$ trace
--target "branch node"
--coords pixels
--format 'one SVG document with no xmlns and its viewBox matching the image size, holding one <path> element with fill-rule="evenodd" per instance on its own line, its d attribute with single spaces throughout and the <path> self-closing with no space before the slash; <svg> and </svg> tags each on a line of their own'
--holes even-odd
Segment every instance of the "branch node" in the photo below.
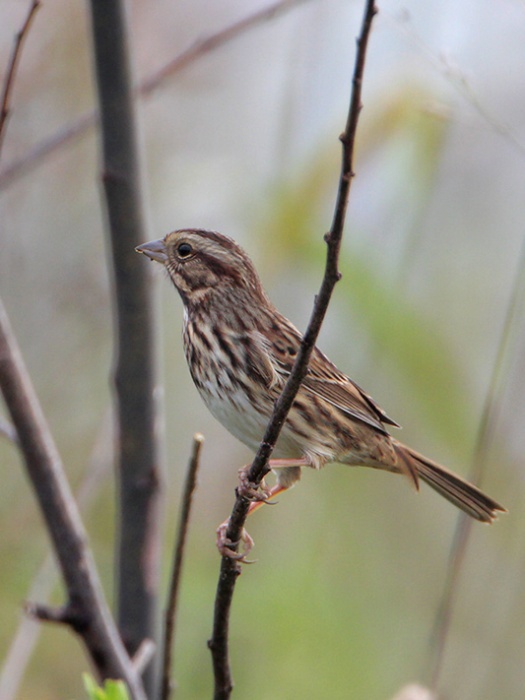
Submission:
<svg viewBox="0 0 525 700">
<path fill-rule="evenodd" d="M 29 616 L 37 620 L 65 624 L 70 626 L 77 631 L 85 625 L 85 620 L 76 607 L 70 603 L 60 606 L 53 606 L 36 602 L 26 601 L 24 605 L 24 612 Z"/>
</svg>

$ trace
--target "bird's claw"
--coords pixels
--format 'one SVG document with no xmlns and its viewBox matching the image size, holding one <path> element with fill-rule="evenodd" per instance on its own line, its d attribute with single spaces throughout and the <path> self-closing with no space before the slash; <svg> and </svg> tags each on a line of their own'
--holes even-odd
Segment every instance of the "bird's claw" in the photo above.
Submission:
<svg viewBox="0 0 525 700">
<path fill-rule="evenodd" d="M 227 531 L 229 522 L 228 520 L 217 527 L 217 538 L 216 542 L 218 550 L 221 556 L 224 556 L 244 564 L 256 563 L 245 558 L 254 546 L 254 541 L 247 531 L 243 528 L 240 540 L 234 542 L 227 537 Z M 239 544 L 243 544 L 243 551 L 239 552 L 235 549 Z"/>
<path fill-rule="evenodd" d="M 244 467 L 239 470 L 239 484 L 236 490 L 237 494 L 252 502 L 263 502 L 267 503 L 270 495 L 270 490 L 266 488 L 264 481 L 260 484 L 256 484 L 250 480 L 248 476 L 250 465 Z"/>
</svg>

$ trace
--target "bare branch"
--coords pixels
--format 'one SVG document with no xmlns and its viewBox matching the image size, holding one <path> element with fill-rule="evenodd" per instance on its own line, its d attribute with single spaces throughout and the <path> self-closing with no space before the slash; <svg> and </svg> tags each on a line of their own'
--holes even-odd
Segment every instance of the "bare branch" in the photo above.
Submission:
<svg viewBox="0 0 525 700">
<path fill-rule="evenodd" d="M 30 380 L 3 306 L 0 301 L 0 388 L 17 431 L 28 474 L 47 525 L 58 559 L 68 593 L 67 609 L 75 612 L 75 621 L 82 620 L 82 626 L 76 626 L 92 659 L 102 678 L 122 678 L 128 685 L 134 700 L 145 700 L 144 692 L 123 646 L 108 609 L 84 528 L 57 450 Z"/>
<path fill-rule="evenodd" d="M 16 632 L 4 657 L 0 674 L 0 700 L 10 700 L 16 697 L 25 671 L 39 637 L 42 626 L 27 616 L 22 616 Z M 76 501 L 81 512 L 87 509 L 98 492 L 104 477 L 108 475 L 111 459 L 113 430 L 112 429 L 111 411 L 105 410 L 89 461 L 88 467 L 76 495 Z M 32 601 L 37 600 L 45 604 L 50 597 L 58 575 L 54 556 L 50 550 L 34 578 L 26 599 Z"/>
<path fill-rule="evenodd" d="M 362 24 L 357 46 L 349 111 L 345 130 L 341 137 L 343 149 L 339 186 L 333 221 L 330 231 L 325 237 L 327 252 L 325 272 L 319 293 L 316 297 L 312 314 L 293 368 L 281 395 L 276 403 L 259 449 L 248 473 L 248 479 L 257 486 L 269 471 L 267 464 L 282 427 L 307 370 L 309 359 L 316 342 L 334 288 L 341 275 L 338 269 L 338 259 L 353 171 L 354 142 L 361 105 L 361 90 L 367 46 L 373 18 L 377 11 L 374 0 L 366 0 Z M 225 700 L 230 697 L 233 684 L 229 660 L 228 635 L 230 609 L 236 580 L 240 572 L 240 564 L 230 557 L 223 556 L 216 597 L 213 632 L 209 645 L 212 655 L 215 680 L 214 700 Z M 249 506 L 249 500 L 238 495 L 231 514 L 226 535 L 227 539 L 234 543 L 240 541 Z"/>
<path fill-rule="evenodd" d="M 36 603 L 29 607 L 38 618 L 64 622 L 73 627 L 82 638 L 95 666 L 102 678 L 122 678 L 127 684 L 134 700 L 145 700 L 144 691 L 123 646 L 107 606 L 83 524 L 64 472 L 63 466 L 26 369 L 6 312 L 0 299 L 0 387 L 18 437 L 20 448 L 25 460 L 28 473 L 53 543 L 68 592 L 68 601 L 63 608 L 53 609 Z M 5 82 L 0 125 L 0 140 L 5 132 L 11 91 L 22 44 L 39 3 L 34 0 L 22 29 L 18 34 Z"/>
<path fill-rule="evenodd" d="M 140 84 L 137 90 L 138 96 L 147 97 L 168 80 L 194 62 L 255 27 L 286 12 L 308 0 L 279 0 L 279 1 L 199 40 L 183 51 L 161 68 L 155 71 Z M 52 153 L 76 139 L 97 123 L 99 116 L 97 110 L 83 115 L 73 123 L 44 140 L 25 155 L 0 170 L 0 190 L 4 189 L 17 179 L 41 163 Z"/>
<path fill-rule="evenodd" d="M 103 159 L 103 181 L 107 212 L 114 286 L 116 351 L 114 381 L 118 421 L 118 457 L 120 516 L 117 549 L 117 599 L 119 629 L 129 654 L 133 656 L 145 638 L 155 639 L 157 631 L 157 605 L 161 550 L 160 519 L 160 488 L 161 480 L 157 443 L 158 431 L 156 399 L 154 315 L 152 300 L 151 271 L 135 253 L 134 248 L 146 238 L 135 116 L 124 4 L 123 0 L 90 0 L 101 128 Z M 154 668 L 150 666 L 145 677 L 146 689 L 151 697 L 154 693 Z"/>
<path fill-rule="evenodd" d="M 50 155 L 62 147 L 67 145 L 86 132 L 97 123 L 98 114 L 95 110 L 83 115 L 72 124 L 60 129 L 53 135 L 44 139 L 24 155 L 0 169 L 0 191 L 8 188 L 11 184 L 24 175 L 40 165 Z"/>
<path fill-rule="evenodd" d="M 193 441 L 193 447 L 188 466 L 181 504 L 173 567 L 164 622 L 163 656 L 162 663 L 162 687 L 160 695 L 161 700 L 168 700 L 172 689 L 171 675 L 172 671 L 172 659 L 175 640 L 176 619 L 178 596 L 185 546 L 194 491 L 196 487 L 200 453 L 204 438 L 199 434 L 195 434 Z"/>
<path fill-rule="evenodd" d="M 217 32 L 198 40 L 191 46 L 170 61 L 163 67 L 144 80 L 139 89 L 141 95 L 148 96 L 168 79 L 202 57 L 220 47 L 249 30 L 293 8 L 307 0 L 280 0 L 248 16 Z"/>
<path fill-rule="evenodd" d="M 24 41 L 27 35 L 34 16 L 40 5 L 39 0 L 33 0 L 21 29 L 16 35 L 3 86 L 0 111 L 0 153 L 2 148 L 6 125 L 10 109 L 10 98 L 19 61 Z"/>
<path fill-rule="evenodd" d="M 141 643 L 137 651 L 132 660 L 133 667 L 138 674 L 142 675 L 155 655 L 156 645 L 154 641 L 146 638 Z"/>
</svg>

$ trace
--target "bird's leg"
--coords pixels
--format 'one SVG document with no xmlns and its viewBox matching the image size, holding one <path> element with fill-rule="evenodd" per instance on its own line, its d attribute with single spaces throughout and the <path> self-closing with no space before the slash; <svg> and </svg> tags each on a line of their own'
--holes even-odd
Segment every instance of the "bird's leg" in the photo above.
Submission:
<svg viewBox="0 0 525 700">
<path fill-rule="evenodd" d="M 249 472 L 251 464 L 243 466 L 239 471 L 239 485 L 237 488 L 237 493 L 251 501 L 250 513 L 258 507 L 258 504 L 267 502 L 276 495 L 289 488 L 293 484 L 281 485 L 279 481 L 278 484 L 270 489 L 266 488 L 264 480 L 258 486 L 249 480 Z M 273 459 L 268 462 L 269 469 L 277 469 L 291 467 L 298 467 L 309 466 L 310 463 L 304 458 L 297 458 L 293 459 Z"/>
<path fill-rule="evenodd" d="M 239 469 L 239 485 L 237 489 L 237 494 L 243 496 L 251 501 L 248 512 L 248 516 L 265 503 L 271 504 L 270 499 L 290 488 L 294 483 L 284 484 L 279 482 L 269 490 L 264 484 L 256 485 L 248 479 L 248 474 L 251 464 Z M 217 538 L 216 543 L 220 554 L 248 564 L 245 558 L 254 545 L 254 541 L 244 528 L 240 542 L 233 543 L 226 537 L 229 519 L 217 527 Z M 298 459 L 276 459 L 268 461 L 268 466 L 272 469 L 309 466 L 309 462 L 303 458 Z M 240 543 L 244 544 L 244 551 L 240 553 L 231 549 L 231 545 Z"/>
</svg>

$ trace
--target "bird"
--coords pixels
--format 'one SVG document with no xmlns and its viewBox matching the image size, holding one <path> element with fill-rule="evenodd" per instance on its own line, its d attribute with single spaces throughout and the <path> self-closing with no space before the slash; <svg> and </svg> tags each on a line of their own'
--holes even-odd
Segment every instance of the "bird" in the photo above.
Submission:
<svg viewBox="0 0 525 700">
<path fill-rule="evenodd" d="M 160 239 L 140 245 L 135 250 L 163 266 L 182 299 L 184 313 L 183 330 L 184 352 L 194 384 L 211 413 L 227 430 L 254 452 L 258 449 L 274 406 L 292 369 L 302 341 L 302 334 L 272 303 L 248 254 L 232 239 L 214 231 L 181 228 Z M 248 466 L 239 471 L 241 492 L 253 501 L 251 509 L 294 485 L 300 478 L 303 466 L 317 469 L 334 462 L 355 466 L 365 466 L 405 475 L 418 490 L 420 479 L 474 519 L 490 524 L 506 509 L 469 482 L 397 440 L 389 432 L 388 427 L 400 427 L 369 395 L 347 376 L 316 346 L 312 352 L 307 371 L 281 431 L 268 464 L 276 475 L 276 484 L 270 489 L 254 490 L 246 478 Z M 218 541 L 220 553 L 239 557 L 223 542 Z"/>
</svg>

